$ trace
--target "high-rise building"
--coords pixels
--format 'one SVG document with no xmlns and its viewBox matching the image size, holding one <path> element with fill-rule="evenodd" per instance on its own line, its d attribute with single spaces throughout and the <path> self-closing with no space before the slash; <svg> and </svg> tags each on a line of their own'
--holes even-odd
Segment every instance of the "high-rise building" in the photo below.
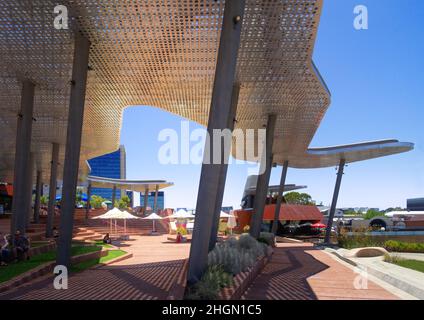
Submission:
<svg viewBox="0 0 424 320">
<path fill-rule="evenodd" d="M 119 179 L 126 179 L 126 155 L 125 148 L 122 144 L 117 151 L 94 158 L 93 158 L 88 161 L 91 168 L 90 176 L 94 176 Z M 112 188 L 95 188 L 93 187 L 91 191 L 91 195 L 97 195 L 109 200 L 112 200 Z M 121 190 L 117 189 L 116 194 L 116 200 L 118 200 L 122 197 L 126 195 L 126 190 Z"/>
<path fill-rule="evenodd" d="M 157 207 L 159 210 L 163 210 L 165 208 L 164 203 L 164 192 L 162 191 L 158 191 L 157 203 Z M 153 209 L 154 207 L 154 202 L 155 192 L 149 192 L 148 199 L 147 203 L 149 207 Z M 140 194 L 140 206 L 144 206 L 144 195 L 142 194 Z"/>
</svg>

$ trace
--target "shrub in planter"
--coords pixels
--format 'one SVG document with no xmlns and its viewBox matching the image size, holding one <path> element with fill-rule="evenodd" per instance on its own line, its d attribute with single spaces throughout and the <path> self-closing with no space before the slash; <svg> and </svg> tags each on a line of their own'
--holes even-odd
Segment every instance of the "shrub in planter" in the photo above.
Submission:
<svg viewBox="0 0 424 320">
<path fill-rule="evenodd" d="M 388 251 L 403 252 L 409 252 L 424 253 L 424 244 L 422 243 L 410 243 L 391 240 L 384 242 L 384 246 Z"/>
<path fill-rule="evenodd" d="M 219 293 L 222 288 L 226 287 L 231 286 L 233 282 L 233 278 L 230 274 L 225 272 L 222 267 L 218 266 L 210 266 L 202 277 L 200 281 L 190 288 L 188 288 L 188 294 L 186 295 L 186 299 L 193 300 L 215 300 L 219 298 Z"/>
<path fill-rule="evenodd" d="M 260 242 L 262 242 L 270 246 L 275 246 L 275 236 L 273 233 L 269 232 L 261 232 L 259 237 L 258 240 Z"/>
<path fill-rule="evenodd" d="M 218 244 L 208 255 L 208 266 L 221 266 L 225 272 L 235 275 L 243 271 L 242 269 L 240 255 L 236 247 L 231 247 L 228 245 L 222 244 Z"/>
</svg>

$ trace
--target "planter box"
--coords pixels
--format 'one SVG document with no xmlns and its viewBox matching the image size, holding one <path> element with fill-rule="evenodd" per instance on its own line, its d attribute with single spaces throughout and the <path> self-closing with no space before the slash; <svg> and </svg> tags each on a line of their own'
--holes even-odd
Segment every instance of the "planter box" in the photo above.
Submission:
<svg viewBox="0 0 424 320">
<path fill-rule="evenodd" d="M 269 261 L 273 253 L 273 249 L 269 246 L 268 254 L 259 258 L 253 266 L 246 271 L 238 274 L 233 278 L 233 285 L 230 287 L 223 288 L 220 293 L 220 300 L 237 300 L 241 299 L 242 295 L 248 288 L 256 278 L 265 266 Z"/>
</svg>

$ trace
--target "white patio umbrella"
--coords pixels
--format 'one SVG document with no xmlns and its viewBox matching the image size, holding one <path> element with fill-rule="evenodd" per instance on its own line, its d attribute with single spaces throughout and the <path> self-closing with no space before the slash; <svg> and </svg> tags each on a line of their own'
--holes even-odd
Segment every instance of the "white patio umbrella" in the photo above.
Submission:
<svg viewBox="0 0 424 320">
<path fill-rule="evenodd" d="M 229 218 L 230 216 L 231 215 L 223 211 L 221 211 L 220 214 L 220 218 Z"/>
<path fill-rule="evenodd" d="M 142 219 L 152 220 L 153 225 L 152 226 L 152 233 L 156 232 L 155 223 L 156 220 L 160 220 L 163 218 L 161 217 L 155 213 L 151 213 L 150 215 Z"/>
<path fill-rule="evenodd" d="M 236 217 L 232 214 L 234 213 L 230 213 L 228 219 L 227 224 L 227 226 L 230 230 L 232 235 L 232 232 L 233 228 L 237 226 Z"/>
<path fill-rule="evenodd" d="M 114 218 L 115 220 L 115 233 L 116 231 L 116 220 L 121 219 L 119 220 L 123 219 L 124 221 L 124 228 L 126 233 L 126 220 L 129 219 L 138 219 L 140 218 L 133 215 L 126 211 L 122 211 L 115 207 L 104 214 L 96 217 L 91 218 L 94 219 L 108 219 L 112 220 L 110 226 L 112 231 L 112 221 Z"/>
<path fill-rule="evenodd" d="M 124 219 L 124 231 L 126 234 L 126 220 L 129 219 L 141 219 L 138 217 L 133 215 L 125 210 L 121 212 L 121 218 Z"/>
<path fill-rule="evenodd" d="M 183 219 L 193 219 L 196 217 L 193 214 L 189 213 L 186 211 L 182 209 L 180 209 L 175 213 L 171 215 L 166 217 L 166 218 Z"/>
</svg>

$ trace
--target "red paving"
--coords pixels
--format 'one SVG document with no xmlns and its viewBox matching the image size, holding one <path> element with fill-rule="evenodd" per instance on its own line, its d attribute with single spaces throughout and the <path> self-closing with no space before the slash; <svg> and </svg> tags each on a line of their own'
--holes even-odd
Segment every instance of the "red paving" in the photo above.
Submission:
<svg viewBox="0 0 424 320">
<path fill-rule="evenodd" d="M 166 299 L 173 284 L 180 274 L 184 261 L 188 257 L 189 245 L 185 244 L 168 243 L 165 236 L 134 236 L 133 240 L 122 244 L 122 249 L 132 253 L 134 257 L 118 263 L 87 270 L 70 276 L 67 290 L 54 290 L 52 277 L 44 277 L 0 295 L 0 299 L 35 300 L 104 300 L 108 299 L 121 300 L 160 299 Z"/>
<path fill-rule="evenodd" d="M 340 263 L 324 252 L 314 249 L 311 244 L 285 244 L 278 244 L 278 245 L 271 260 L 245 293 L 242 299 L 253 300 L 330 300 L 346 299 L 350 300 L 365 299 L 400 299 L 383 288 L 368 280 L 367 289 L 356 289 L 354 285 L 355 279 L 359 276 L 352 269 Z"/>
</svg>

